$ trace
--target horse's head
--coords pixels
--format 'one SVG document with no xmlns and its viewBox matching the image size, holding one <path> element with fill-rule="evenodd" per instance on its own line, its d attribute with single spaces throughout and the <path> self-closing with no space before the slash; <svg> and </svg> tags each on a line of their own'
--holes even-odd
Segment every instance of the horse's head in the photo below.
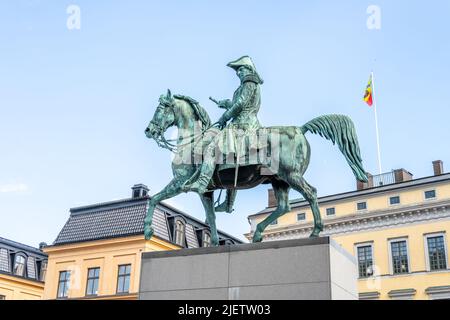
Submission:
<svg viewBox="0 0 450 320">
<path fill-rule="evenodd" d="M 156 109 L 155 113 L 153 117 L 145 131 L 145 133 L 148 138 L 152 138 L 156 140 L 163 135 L 165 131 L 175 123 L 174 99 L 171 94 L 170 90 L 168 90 L 166 95 L 161 95 L 159 99 L 159 104 Z"/>
</svg>

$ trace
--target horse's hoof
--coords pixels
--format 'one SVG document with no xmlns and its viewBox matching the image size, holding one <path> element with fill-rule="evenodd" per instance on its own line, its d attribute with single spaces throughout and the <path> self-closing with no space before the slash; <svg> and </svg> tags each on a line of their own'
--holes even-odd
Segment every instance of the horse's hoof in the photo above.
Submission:
<svg viewBox="0 0 450 320">
<path fill-rule="evenodd" d="M 145 226 L 144 235 L 146 240 L 150 240 L 154 233 L 154 231 L 152 227 L 150 226 L 146 227 Z"/>
<path fill-rule="evenodd" d="M 262 235 L 258 232 L 256 232 L 253 236 L 252 242 L 255 243 L 261 242 L 262 240 Z"/>
<path fill-rule="evenodd" d="M 319 237 L 320 231 L 322 230 L 314 230 L 310 235 L 309 237 L 311 238 L 315 238 Z"/>
</svg>

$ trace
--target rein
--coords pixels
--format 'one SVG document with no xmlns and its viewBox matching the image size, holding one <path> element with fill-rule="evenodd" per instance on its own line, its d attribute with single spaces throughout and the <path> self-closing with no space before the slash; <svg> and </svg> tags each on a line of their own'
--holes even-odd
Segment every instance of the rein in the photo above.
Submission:
<svg viewBox="0 0 450 320">
<path fill-rule="evenodd" d="M 174 144 L 171 142 L 176 142 L 179 140 L 177 139 L 166 139 L 163 134 L 164 133 L 160 133 L 159 136 L 154 138 L 154 139 L 158 145 L 159 146 L 168 150 L 174 153 L 178 153 L 180 149 L 181 148 L 186 146 L 192 143 L 197 137 L 202 136 L 208 130 L 214 127 L 218 127 L 218 123 L 215 123 L 210 126 L 202 130 L 200 133 L 196 134 L 192 134 L 188 136 L 182 137 L 182 141 L 186 139 L 192 138 L 192 140 L 188 142 L 181 144 Z"/>
</svg>

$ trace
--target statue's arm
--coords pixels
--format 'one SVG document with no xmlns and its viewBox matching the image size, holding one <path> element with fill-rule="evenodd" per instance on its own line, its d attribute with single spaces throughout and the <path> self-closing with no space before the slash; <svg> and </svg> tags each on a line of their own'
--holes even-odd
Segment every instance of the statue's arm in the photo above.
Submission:
<svg viewBox="0 0 450 320">
<path fill-rule="evenodd" d="M 237 116 L 242 110 L 244 105 L 245 105 L 249 102 L 256 92 L 257 86 L 255 83 L 251 82 L 246 82 L 243 84 L 243 88 L 239 96 L 237 96 L 234 100 L 232 105 L 224 114 L 221 119 L 221 120 L 225 122 Z"/>
</svg>

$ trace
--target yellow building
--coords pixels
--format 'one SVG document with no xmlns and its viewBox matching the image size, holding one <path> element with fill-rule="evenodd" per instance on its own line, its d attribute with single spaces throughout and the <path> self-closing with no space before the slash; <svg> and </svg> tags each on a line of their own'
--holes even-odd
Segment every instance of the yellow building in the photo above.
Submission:
<svg viewBox="0 0 450 320">
<path fill-rule="evenodd" d="M 36 300 L 42 298 L 44 290 L 44 282 L 46 274 L 47 264 L 47 255 L 40 250 L 8 239 L 0 238 L 0 300 Z"/>
<path fill-rule="evenodd" d="M 163 203 L 156 208 L 153 221 L 154 235 L 149 241 L 145 240 L 143 234 L 143 223 L 146 212 L 148 199 L 148 188 L 143 185 L 135 185 L 132 189 L 132 198 L 71 209 L 69 218 L 59 234 L 53 245 L 45 247 L 44 251 L 48 254 L 48 264 L 47 275 L 44 293 L 44 299 L 137 299 L 139 290 L 141 258 L 142 252 L 202 247 L 210 245 L 210 234 L 208 226 L 204 223 L 168 205 Z M 229 235 L 219 231 L 220 244 L 240 243 L 241 241 Z"/>
<path fill-rule="evenodd" d="M 367 184 L 358 183 L 356 191 L 322 197 L 318 200 L 324 223 L 323 236 L 329 236 L 357 258 L 359 275 L 358 284 L 360 299 L 450 299 L 450 273 L 448 253 L 450 226 L 450 173 L 444 174 L 442 161 L 433 161 L 434 176 L 412 180 L 412 174 L 402 168 L 382 175 L 370 176 Z M 264 234 L 264 241 L 299 238 L 308 237 L 312 230 L 312 214 L 307 202 L 301 199 L 291 201 L 291 211 L 280 218 L 267 228 Z M 267 208 L 258 213 L 248 217 L 251 225 L 251 232 L 245 235 L 250 240 L 257 224 L 275 209 L 276 203 L 272 190 L 269 190 L 269 204 Z"/>
</svg>

